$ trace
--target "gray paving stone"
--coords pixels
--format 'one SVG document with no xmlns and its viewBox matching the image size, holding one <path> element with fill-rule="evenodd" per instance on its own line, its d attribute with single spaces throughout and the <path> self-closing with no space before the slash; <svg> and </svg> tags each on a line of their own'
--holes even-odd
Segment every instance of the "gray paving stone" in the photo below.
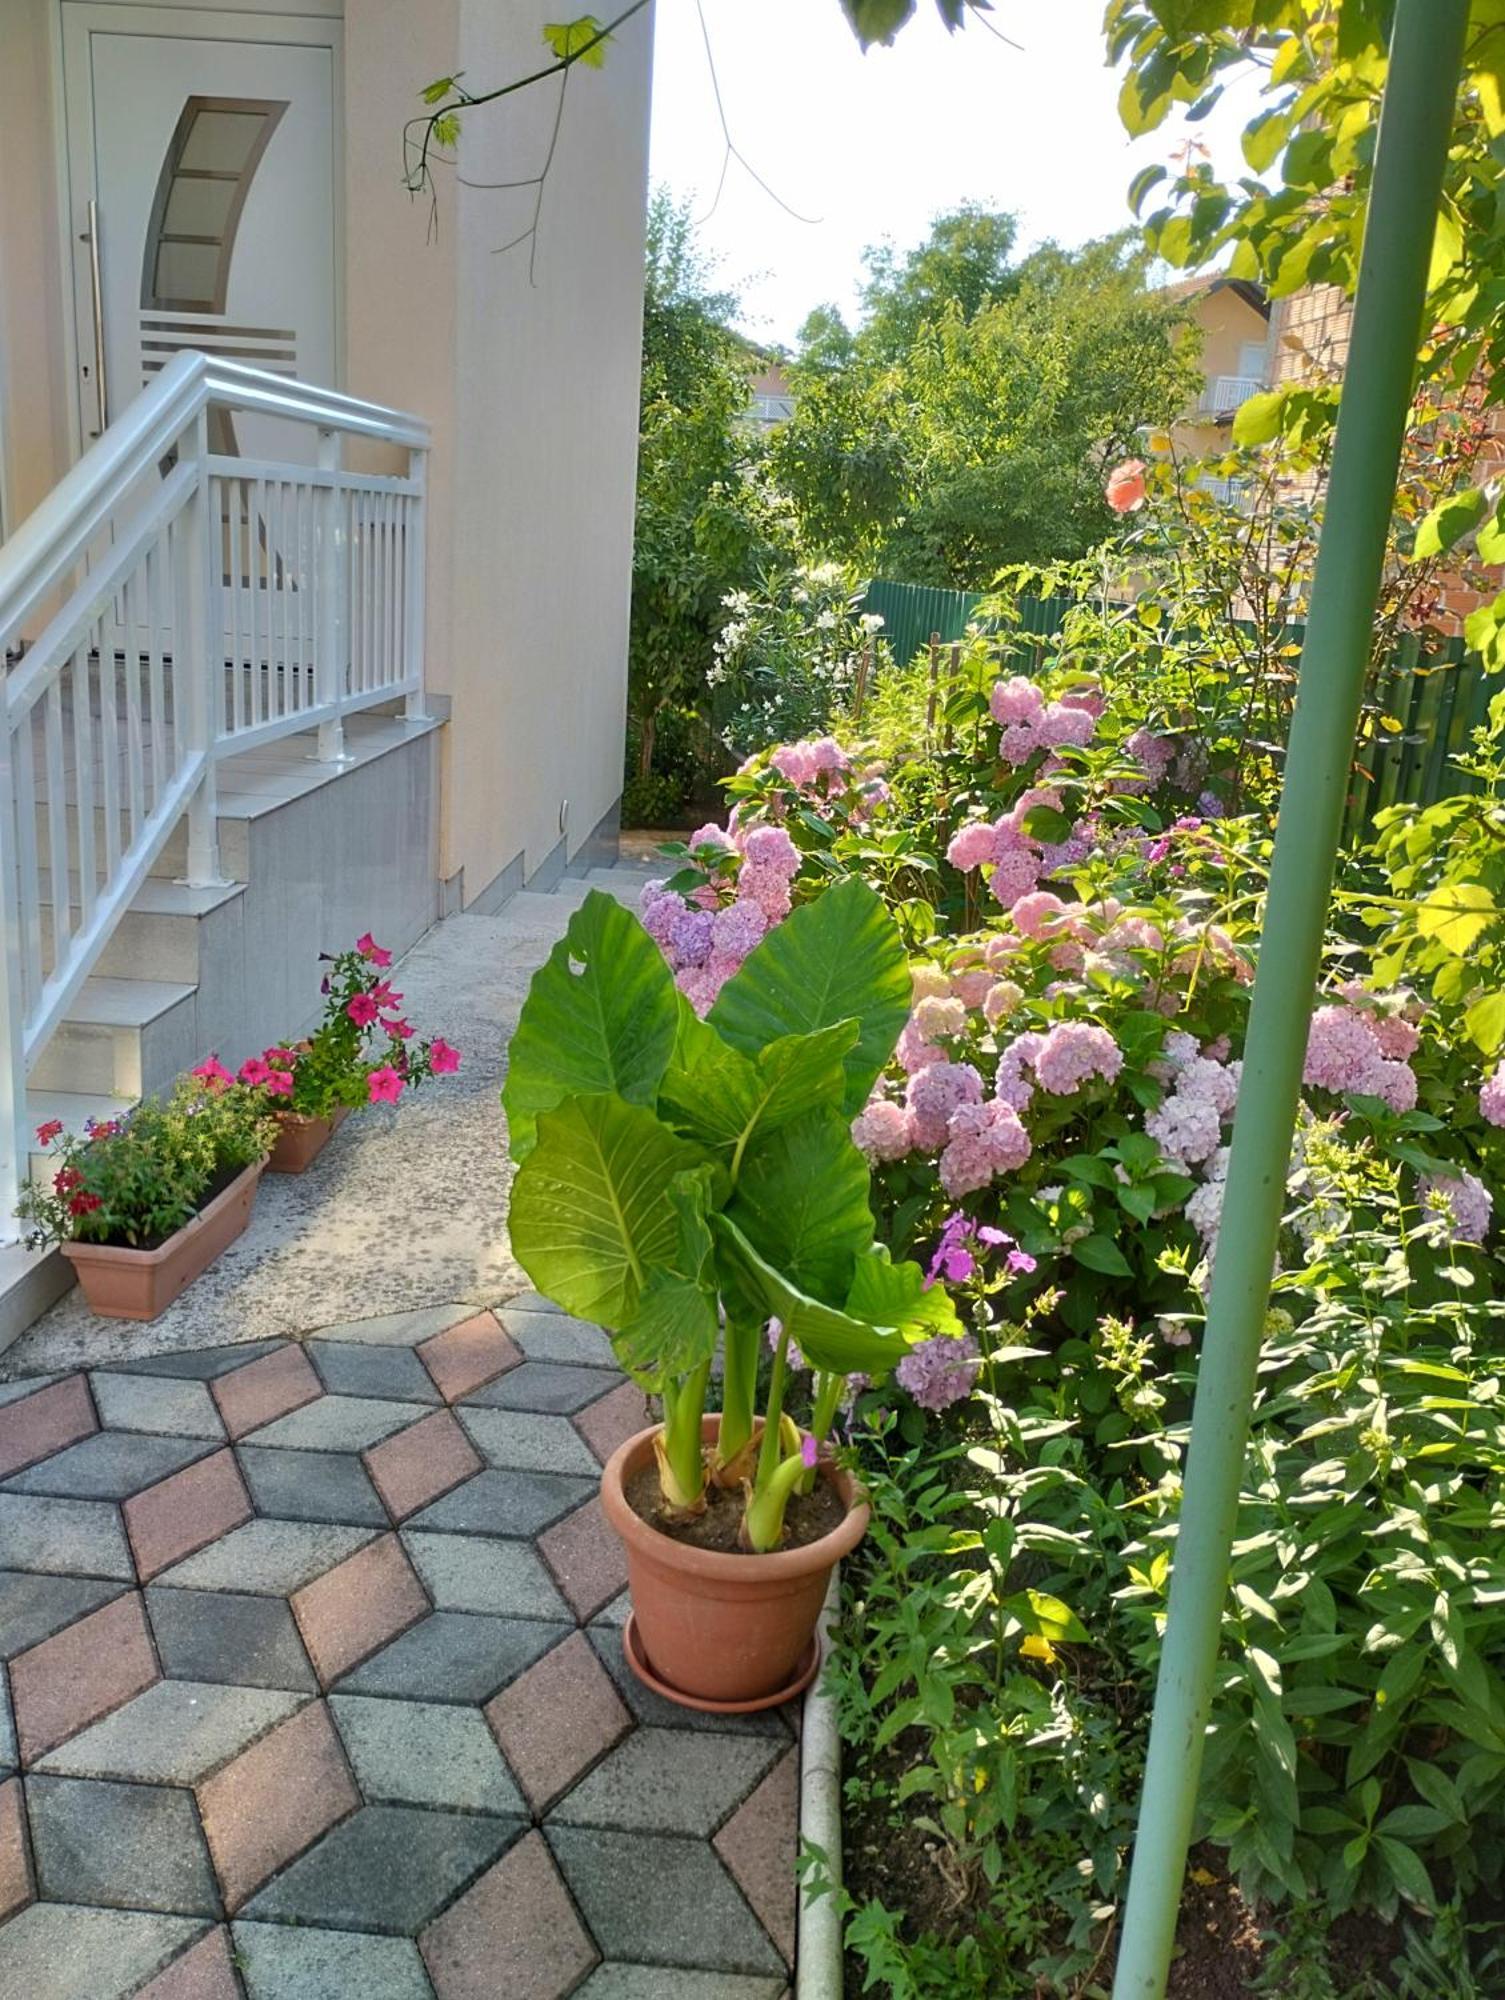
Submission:
<svg viewBox="0 0 1505 2000">
<path fill-rule="evenodd" d="M 362 1792 L 368 1802 L 423 1805 L 497 1814 L 527 1814 L 527 1806 L 504 1763 L 487 1724 L 477 1709 L 437 1703 L 336 1694 L 328 1701 Z"/>
<path fill-rule="evenodd" d="M 523 1309 L 510 1305 L 501 1309 L 498 1316 L 504 1327 L 529 1360 L 616 1370 L 618 1365 L 608 1337 L 600 1328 L 557 1312 Z"/>
<path fill-rule="evenodd" d="M 634 1829 L 709 1837 L 747 1795 L 786 1747 L 783 1743 L 752 1736 L 642 1726 L 630 1734 L 553 1808 L 550 1821 L 572 1825 Z"/>
<path fill-rule="evenodd" d="M 621 1627 L 607 1622 L 605 1613 L 586 1630 L 590 1642 L 636 1720 L 646 1726 L 686 1731 L 758 1736 L 774 1739 L 779 1747 L 786 1746 L 792 1733 L 780 1710 L 767 1710 L 740 1716 L 717 1716 L 680 1706 L 650 1689 L 629 1669 L 624 1655 Z"/>
<path fill-rule="evenodd" d="M 0 1407 L 29 1396 L 59 1378 L 55 1373 L 25 1377 L 12 1382 L 0 1383 Z"/>
<path fill-rule="evenodd" d="M 14 1768 L 19 1760 L 11 1704 L 5 1675 L 0 1671 L 0 1770 Z"/>
<path fill-rule="evenodd" d="M 474 1304 L 453 1304 L 347 1322 L 319 1329 L 317 1337 L 322 1340 L 412 1347 L 453 1325 L 475 1316 L 482 1308 Z"/>
<path fill-rule="evenodd" d="M 359 1457 L 354 1454 L 279 1449 L 248 1445 L 240 1448 L 237 1455 L 258 1513 L 269 1517 L 309 1522 L 326 1522 L 386 1528 L 389 1519 Z"/>
<path fill-rule="evenodd" d="M 252 1432 L 249 1439 L 254 1445 L 316 1451 L 353 1452 L 363 1450 L 416 1421 L 413 1403 L 393 1400 L 326 1395 Z"/>
<path fill-rule="evenodd" d="M 209 1440 L 110 1431 L 97 1433 L 7 1481 L 4 1491 L 67 1497 L 122 1500 L 141 1491 L 215 1449 Z"/>
<path fill-rule="evenodd" d="M 782 1976 L 782 1961 L 708 1844 L 704 1840 L 631 1831 L 594 1829 L 551 1824 L 545 1834 L 572 1894 L 605 1958 L 637 1963 L 658 1962 L 707 1971 Z"/>
<path fill-rule="evenodd" d="M 0 1572 L 0 1658 L 12 1658 L 122 1594 L 124 1584 L 14 1571 Z"/>
<path fill-rule="evenodd" d="M 165 1435 L 223 1440 L 224 1427 L 207 1388 L 201 1381 L 137 1376 L 98 1372 L 90 1380 L 102 1426 L 109 1428 Z"/>
<path fill-rule="evenodd" d="M 124 2000 L 209 1928 L 203 1920 L 37 1902 L 0 1927 L 0 1993 L 28 2000 Z"/>
<path fill-rule="evenodd" d="M 32 1775 L 25 1784 L 39 1895 L 43 1900 L 212 1917 L 220 1912 L 217 1888 L 191 1794 L 183 1789 Z"/>
<path fill-rule="evenodd" d="M 287 1602 L 277 1598 L 153 1586 L 146 1589 L 145 1600 L 164 1674 L 173 1679 L 317 1693 L 318 1685 Z"/>
<path fill-rule="evenodd" d="M 529 1360 L 463 1399 L 466 1407 L 492 1407 L 572 1415 L 609 1392 L 615 1384 L 603 1369 Z"/>
<path fill-rule="evenodd" d="M 599 1478 L 511 1470 L 486 1469 L 409 1519 L 409 1527 L 455 1533 L 531 1538 L 587 1500 L 598 1487 Z"/>
<path fill-rule="evenodd" d="M 384 1346 L 354 1342 L 316 1339 L 306 1342 L 306 1351 L 329 1392 L 343 1395 L 406 1400 L 435 1405 L 444 1401 L 422 1362 L 410 1347 Z"/>
<path fill-rule="evenodd" d="M 530 1289 L 514 1295 L 507 1299 L 501 1307 L 496 1308 L 499 1315 L 502 1310 L 511 1311 L 546 1313 L 561 1318 L 570 1318 L 561 1307 L 541 1293 Z M 573 1325 L 585 1322 L 572 1321 Z"/>
<path fill-rule="evenodd" d="M 409 1939 L 238 1921 L 231 1927 L 236 1957 L 250 2000 L 432 2000 L 432 1991 L 415 1944 Z"/>
<path fill-rule="evenodd" d="M 213 1347 L 175 1352 L 103 1364 L 99 1372 L 207 1381 L 218 1378 L 288 1343 L 275 1339 L 264 1339 Z"/>
<path fill-rule="evenodd" d="M 656 1965 L 607 1964 L 600 1965 L 574 1994 L 571 2000 L 780 2000 L 788 1985 L 784 1978 L 740 1977 L 722 1972 L 702 1973 Z"/>
<path fill-rule="evenodd" d="M 401 1537 L 436 1609 L 487 1613 L 504 1617 L 570 1620 L 573 1614 L 536 1552 L 524 1542 L 408 1530 Z"/>
<path fill-rule="evenodd" d="M 317 1846 L 273 1880 L 244 1906 L 244 1916 L 252 1921 L 270 1918 L 342 1929 L 411 1937 L 513 1843 L 526 1828 L 525 1819 L 430 1811 L 406 1806 L 374 1805 L 365 1807 L 333 1829 Z"/>
<path fill-rule="evenodd" d="M 486 1701 L 566 1636 L 573 1626 L 538 1620 L 514 1620 L 457 1612 L 436 1612 L 393 1641 L 340 1682 L 340 1692 L 394 1696 L 411 1699 L 477 1704 Z"/>
<path fill-rule="evenodd" d="M 610 1627 L 620 1632 L 624 1629 L 632 1609 L 630 1591 L 624 1590 L 600 1611 L 590 1624 Z"/>
<path fill-rule="evenodd" d="M 0 1493 L 0 1567 L 134 1581 L 135 1573 L 117 1507 L 107 1502 Z"/>
<path fill-rule="evenodd" d="M 306 1705 L 306 1697 L 291 1693 L 172 1680 L 161 1682 L 48 1755 L 35 1768 L 47 1774 L 120 1779 L 140 1783 L 195 1785 L 279 1722 Z"/>
<path fill-rule="evenodd" d="M 457 1410 L 462 1423 L 489 1464 L 498 1468 L 541 1471 L 584 1476 L 600 1472 L 595 1458 L 566 1417 L 521 1411 L 464 1407 Z"/>
<path fill-rule="evenodd" d="M 260 1595 L 284 1596 L 318 1577 L 373 1539 L 373 1530 L 334 1524 L 254 1519 L 163 1573 L 156 1581 L 170 1587 L 247 1592 Z"/>
</svg>

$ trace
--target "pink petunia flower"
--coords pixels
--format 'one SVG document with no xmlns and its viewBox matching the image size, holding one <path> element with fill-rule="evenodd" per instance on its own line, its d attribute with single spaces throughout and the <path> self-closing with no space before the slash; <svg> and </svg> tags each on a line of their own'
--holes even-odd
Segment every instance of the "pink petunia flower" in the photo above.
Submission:
<svg viewBox="0 0 1505 2000">
<path fill-rule="evenodd" d="M 217 1092 L 229 1088 L 236 1080 L 216 1056 L 212 1055 L 194 1068 L 190 1073 L 203 1082 L 210 1091 Z"/>
<path fill-rule="evenodd" d="M 262 1057 L 252 1057 L 242 1064 L 237 1078 L 242 1084 L 252 1087 L 260 1087 L 266 1084 L 271 1073 L 270 1067 Z"/>
<path fill-rule="evenodd" d="M 435 1074 L 447 1074 L 456 1072 L 460 1065 L 460 1052 L 441 1037 L 435 1037 L 430 1044 L 429 1056 L 430 1066 Z"/>
<path fill-rule="evenodd" d="M 394 1103 L 399 1099 L 403 1088 L 403 1079 L 397 1070 L 389 1066 L 382 1066 L 372 1071 L 368 1077 L 368 1100 L 373 1103 L 383 1102 Z"/>
<path fill-rule="evenodd" d="M 377 1019 L 379 1012 L 378 1004 L 372 995 L 365 993 L 356 993 L 347 1004 L 346 1011 L 349 1018 L 356 1026 L 363 1028 L 369 1026 Z"/>
<path fill-rule="evenodd" d="M 381 1025 L 384 1031 L 391 1037 L 404 1041 L 412 1037 L 415 1032 L 411 1024 L 401 1017 L 382 1017 Z"/>
<path fill-rule="evenodd" d="M 269 1069 L 264 1086 L 269 1096 L 290 1096 L 294 1088 L 294 1076 L 290 1070 Z"/>
<path fill-rule="evenodd" d="M 380 968 L 386 968 L 392 964 L 392 953 L 376 944 L 372 935 L 369 931 L 356 940 L 355 948 L 367 961 Z"/>
</svg>

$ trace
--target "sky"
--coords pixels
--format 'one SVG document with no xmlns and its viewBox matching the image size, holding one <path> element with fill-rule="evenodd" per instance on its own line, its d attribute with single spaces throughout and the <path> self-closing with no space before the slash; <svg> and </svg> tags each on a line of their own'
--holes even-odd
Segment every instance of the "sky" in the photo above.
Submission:
<svg viewBox="0 0 1505 2000">
<path fill-rule="evenodd" d="M 783 211 L 734 160 L 712 211 L 725 150 L 696 0 L 656 0 L 651 176 L 691 201 L 703 245 L 719 257 L 718 276 L 744 295 L 743 330 L 759 340 L 790 344 L 811 307 L 833 301 L 854 319 L 863 248 L 887 236 L 906 247 L 923 239 L 932 216 L 969 198 L 1019 214 L 1022 249 L 1051 238 L 1070 246 L 1127 225 L 1126 187 L 1141 164 L 1167 158 L 1179 135 L 1169 128 L 1131 144 L 1117 119 L 1117 79 L 1104 67 L 1101 0 L 996 0 L 992 19 L 1022 47 L 1008 48 L 976 23 L 949 37 L 928 0 L 891 47 L 861 51 L 836 0 L 701 0 L 728 124 L 738 149 L 803 223 Z M 1219 170 L 1237 170 L 1239 117 L 1230 105 L 1197 128 Z"/>
</svg>

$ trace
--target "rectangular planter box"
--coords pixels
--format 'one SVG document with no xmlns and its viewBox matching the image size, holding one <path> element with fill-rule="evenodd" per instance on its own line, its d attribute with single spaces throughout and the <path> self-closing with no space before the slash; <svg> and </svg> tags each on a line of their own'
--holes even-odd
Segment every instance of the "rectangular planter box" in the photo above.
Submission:
<svg viewBox="0 0 1505 2000">
<path fill-rule="evenodd" d="M 199 1213 L 162 1245 L 152 1250 L 69 1241 L 59 1247 L 72 1264 L 90 1309 L 98 1315 L 144 1321 L 155 1319 L 247 1228 L 264 1164 L 259 1161 L 246 1168 Z"/>
<path fill-rule="evenodd" d="M 279 1133 L 266 1164 L 266 1171 L 274 1173 L 301 1174 L 308 1168 L 349 1114 L 349 1106 L 339 1106 L 326 1118 L 304 1116 L 296 1113 L 282 1113 L 279 1117 Z"/>
</svg>

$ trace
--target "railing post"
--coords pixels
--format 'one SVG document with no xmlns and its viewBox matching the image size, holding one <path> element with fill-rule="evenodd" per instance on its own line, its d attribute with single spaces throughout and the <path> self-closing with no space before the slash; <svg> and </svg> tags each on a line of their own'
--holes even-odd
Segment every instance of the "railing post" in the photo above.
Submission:
<svg viewBox="0 0 1505 2000">
<path fill-rule="evenodd" d="M 15 794 L 12 779 L 13 741 L 8 717 L 0 713 L 0 1241 L 15 1241 L 19 1235 L 15 1213 L 20 1190 L 28 1175 L 31 1132 L 27 1111 L 27 1081 L 24 1026 L 25 1006 L 16 856 Z"/>
<path fill-rule="evenodd" d="M 405 709 L 407 720 L 423 721 L 430 719 L 426 699 L 425 651 L 426 519 L 427 449 L 412 448 L 409 452 L 409 476 L 419 489 L 411 504 L 405 541 L 405 674 L 418 682 L 407 694 Z"/>
<path fill-rule="evenodd" d="M 207 413 L 202 410 L 178 439 L 178 462 L 197 466 L 196 486 L 177 525 L 174 541 L 176 556 L 174 583 L 173 694 L 175 714 L 180 703 L 188 752 L 203 756 L 203 772 L 189 802 L 186 881 L 193 886 L 218 886 L 222 881 L 217 832 L 217 759 L 223 697 L 223 667 L 219 536 L 210 520 Z"/>
<path fill-rule="evenodd" d="M 320 488 L 318 500 L 317 609 L 315 669 L 315 691 L 317 704 L 334 712 L 319 724 L 315 757 L 318 762 L 337 764 L 348 762 L 344 744 L 343 717 L 349 625 L 349 543 L 345 528 L 344 494 L 336 478 Z M 319 428 L 316 465 L 323 473 L 338 474 L 343 464 L 343 437 L 337 430 Z"/>
</svg>

